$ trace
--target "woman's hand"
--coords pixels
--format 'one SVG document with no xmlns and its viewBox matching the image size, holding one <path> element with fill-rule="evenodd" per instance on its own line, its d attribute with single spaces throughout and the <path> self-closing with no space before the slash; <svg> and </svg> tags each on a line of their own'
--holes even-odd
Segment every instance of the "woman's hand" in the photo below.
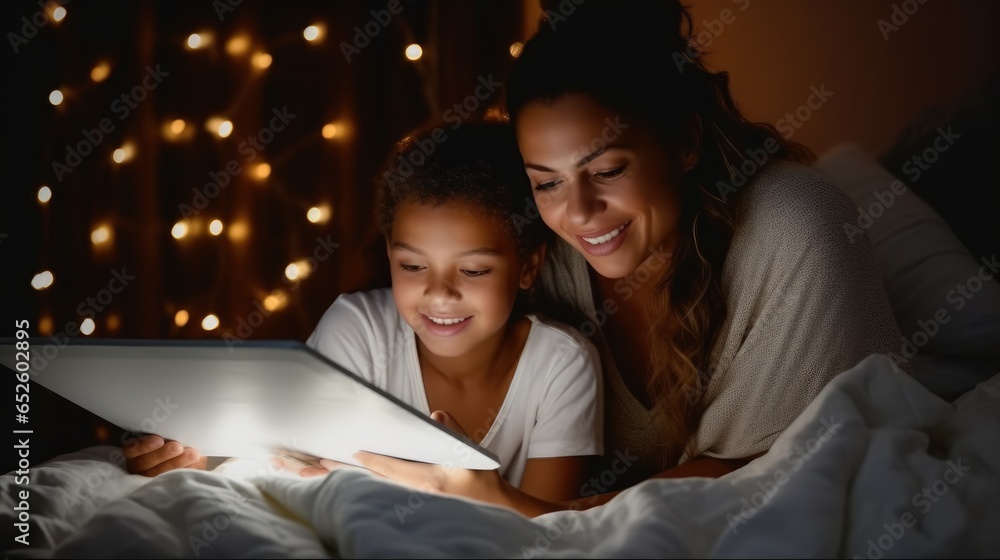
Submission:
<svg viewBox="0 0 1000 560">
<path fill-rule="evenodd" d="M 185 447 L 177 441 L 168 441 L 157 435 L 139 436 L 123 446 L 123 454 L 126 459 L 126 468 L 129 473 L 152 477 L 162 473 L 181 468 L 190 468 L 203 470 L 207 469 L 207 458 L 200 455 L 196 449 Z"/>
<path fill-rule="evenodd" d="M 353 457 L 360 465 L 377 474 L 413 488 L 430 492 L 448 494 L 470 498 L 496 504 L 504 505 L 503 481 L 496 470 L 472 470 L 439 465 L 414 462 L 367 452 L 358 452 Z M 430 416 L 436 421 L 464 435 L 464 430 L 451 415 L 443 411 L 436 411 Z M 320 464 L 330 471 L 347 466 L 341 463 L 327 459 L 321 459 Z"/>
</svg>

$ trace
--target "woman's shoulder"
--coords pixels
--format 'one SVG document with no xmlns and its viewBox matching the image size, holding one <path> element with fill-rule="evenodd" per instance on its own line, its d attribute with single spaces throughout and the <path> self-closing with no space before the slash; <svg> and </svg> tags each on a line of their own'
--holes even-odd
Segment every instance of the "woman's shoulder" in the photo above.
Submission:
<svg viewBox="0 0 1000 560">
<path fill-rule="evenodd" d="M 844 223 L 852 223 L 855 207 L 848 195 L 823 171 L 810 165 L 787 161 L 770 164 L 748 180 L 745 191 L 736 203 L 737 217 L 737 235 L 757 233 L 792 241 L 796 239 L 807 240 L 819 234 L 828 235 L 842 231 Z"/>
</svg>

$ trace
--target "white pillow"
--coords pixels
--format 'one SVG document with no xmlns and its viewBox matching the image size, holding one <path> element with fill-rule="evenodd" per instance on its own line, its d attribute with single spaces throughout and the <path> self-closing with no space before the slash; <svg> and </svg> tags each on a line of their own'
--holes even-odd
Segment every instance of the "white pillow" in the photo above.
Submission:
<svg viewBox="0 0 1000 560">
<path fill-rule="evenodd" d="M 846 242 L 856 242 L 863 233 L 869 238 L 880 274 L 902 335 L 900 351 L 943 357 L 982 358 L 994 368 L 1000 365 L 1000 255 L 971 255 L 940 216 L 904 184 L 854 143 L 844 143 L 826 152 L 819 158 L 818 167 L 827 172 L 858 206 L 858 219 L 852 224 L 844 224 Z"/>
</svg>

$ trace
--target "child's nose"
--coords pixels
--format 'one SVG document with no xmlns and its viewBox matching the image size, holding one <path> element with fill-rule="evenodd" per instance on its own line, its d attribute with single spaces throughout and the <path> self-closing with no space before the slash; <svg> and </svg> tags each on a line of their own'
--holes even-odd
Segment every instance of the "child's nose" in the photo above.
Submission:
<svg viewBox="0 0 1000 560">
<path fill-rule="evenodd" d="M 454 278 L 449 275 L 439 274 L 431 274 L 425 288 L 425 296 L 439 298 L 456 299 L 461 295 L 455 284 Z"/>
</svg>

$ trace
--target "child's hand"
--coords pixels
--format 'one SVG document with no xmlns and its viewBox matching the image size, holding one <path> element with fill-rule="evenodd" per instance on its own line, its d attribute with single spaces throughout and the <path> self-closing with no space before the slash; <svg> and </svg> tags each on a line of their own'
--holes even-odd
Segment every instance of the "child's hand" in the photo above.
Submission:
<svg viewBox="0 0 1000 560">
<path fill-rule="evenodd" d="M 123 454 L 127 460 L 126 464 L 127 470 L 130 474 L 139 474 L 150 477 L 179 468 L 189 468 L 205 470 L 207 466 L 207 458 L 200 455 L 196 449 L 186 447 L 175 441 L 165 441 L 162 437 L 153 435 L 139 437 L 123 446 Z"/>
</svg>

